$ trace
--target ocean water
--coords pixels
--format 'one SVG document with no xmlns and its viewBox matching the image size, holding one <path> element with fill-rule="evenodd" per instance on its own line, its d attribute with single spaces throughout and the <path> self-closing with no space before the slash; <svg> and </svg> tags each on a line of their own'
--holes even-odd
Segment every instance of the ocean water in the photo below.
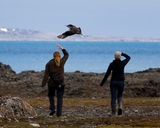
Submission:
<svg viewBox="0 0 160 128">
<path fill-rule="evenodd" d="M 69 58 L 65 66 L 65 72 L 76 72 L 74 71 L 91 72 L 102 73 L 106 71 L 110 62 L 114 61 L 114 52 L 119 51 L 126 53 L 132 57 L 130 61 L 125 68 L 125 72 L 131 73 L 133 72 L 145 70 L 149 68 L 160 68 L 160 61 L 159 57 L 160 53 L 160 42 L 74 42 L 58 41 L 60 42 L 34 41 L 0 41 L 0 62 L 11 66 L 13 70 L 17 73 L 28 70 L 41 71 L 45 69 L 45 65 L 52 57 L 53 52 L 56 50 L 62 51 L 57 48 L 56 44 L 59 44 L 65 48 L 69 53 Z M 120 59 L 124 59 L 123 57 Z"/>
</svg>

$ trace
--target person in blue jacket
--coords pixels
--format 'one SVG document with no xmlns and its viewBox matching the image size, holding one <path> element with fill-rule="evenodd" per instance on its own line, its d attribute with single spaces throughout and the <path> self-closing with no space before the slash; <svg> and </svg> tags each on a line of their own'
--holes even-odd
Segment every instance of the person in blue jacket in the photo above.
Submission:
<svg viewBox="0 0 160 128">
<path fill-rule="evenodd" d="M 100 85 L 101 86 L 103 86 L 105 82 L 112 71 L 112 73 L 110 83 L 111 99 L 111 103 L 112 115 L 115 115 L 116 113 L 116 100 L 118 100 L 118 115 L 122 115 L 122 97 L 124 89 L 124 79 L 125 81 L 124 73 L 124 69 L 126 65 L 129 61 L 131 57 L 128 55 L 124 53 L 117 51 L 116 53 L 115 51 L 114 58 L 115 58 L 109 65 L 104 77 L 101 82 Z M 121 56 L 125 57 L 125 59 L 123 60 L 121 60 Z"/>
</svg>

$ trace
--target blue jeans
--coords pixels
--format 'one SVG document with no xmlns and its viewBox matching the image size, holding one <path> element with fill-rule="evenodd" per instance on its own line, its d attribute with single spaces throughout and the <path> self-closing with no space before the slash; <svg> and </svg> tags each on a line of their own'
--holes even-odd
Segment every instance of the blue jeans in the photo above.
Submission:
<svg viewBox="0 0 160 128">
<path fill-rule="evenodd" d="M 110 84 L 111 98 L 111 105 L 116 105 L 116 99 L 120 100 L 118 101 L 122 100 L 122 98 L 124 87 L 124 81 L 111 81 Z"/>
<path fill-rule="evenodd" d="M 61 87 L 48 87 L 48 94 L 50 105 L 50 107 L 49 107 L 51 111 L 55 111 L 55 105 L 54 100 L 55 92 L 57 92 L 57 95 L 56 93 L 57 97 L 57 114 L 56 112 L 57 116 L 61 116 L 62 114 L 62 110 L 63 98 L 64 90 L 64 86 Z"/>
</svg>

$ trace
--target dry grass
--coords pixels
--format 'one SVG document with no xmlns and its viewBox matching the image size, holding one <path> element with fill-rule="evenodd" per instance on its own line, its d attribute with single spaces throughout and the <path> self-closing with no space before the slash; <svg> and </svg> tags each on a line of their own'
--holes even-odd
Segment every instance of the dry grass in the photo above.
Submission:
<svg viewBox="0 0 160 128">
<path fill-rule="evenodd" d="M 58 128 L 56 127 L 65 128 L 93 128 L 122 128 L 120 127 L 129 128 L 134 127 L 139 128 L 143 127 L 147 128 L 156 127 L 160 127 L 160 117 L 158 116 L 153 116 L 135 115 L 130 116 L 126 115 L 126 114 L 120 117 L 118 116 L 107 116 L 109 115 L 103 116 L 99 115 L 99 116 L 95 115 L 89 116 L 91 115 L 78 116 L 70 114 L 71 115 L 65 115 L 65 117 L 58 118 L 55 116 L 51 118 L 47 116 L 49 102 L 48 104 L 48 98 L 46 97 L 38 97 L 36 98 L 24 98 L 23 100 L 27 101 L 30 104 L 37 110 L 41 108 L 44 112 L 44 114 L 39 114 L 39 116 L 35 118 L 31 119 L 23 117 L 16 117 L 16 119 L 20 122 L 18 122 L 13 118 L 0 118 L 0 127 L 5 128 L 29 128 L 34 127 L 29 125 L 31 123 L 35 123 L 39 124 L 43 128 Z M 110 103 L 110 99 L 102 98 L 91 99 L 87 98 L 64 98 L 64 102 L 63 109 L 66 112 L 69 108 L 71 112 L 73 110 L 80 111 L 81 113 L 82 107 L 84 111 L 88 111 L 90 109 L 100 109 L 104 107 L 109 110 Z M 136 109 L 140 107 L 145 112 L 150 111 L 155 108 L 160 114 L 160 98 L 125 98 L 123 101 L 124 110 L 131 109 Z"/>
</svg>

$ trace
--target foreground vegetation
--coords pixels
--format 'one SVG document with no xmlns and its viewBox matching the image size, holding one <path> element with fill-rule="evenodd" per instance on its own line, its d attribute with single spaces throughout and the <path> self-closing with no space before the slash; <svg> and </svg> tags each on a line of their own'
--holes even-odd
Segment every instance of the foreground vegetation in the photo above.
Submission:
<svg viewBox="0 0 160 128">
<path fill-rule="evenodd" d="M 135 127 L 139 128 L 144 127 L 148 128 L 153 127 L 160 127 L 160 98 L 124 98 L 123 103 L 123 108 L 124 112 L 122 116 L 111 116 L 110 113 L 110 99 L 108 98 L 91 98 L 93 99 L 85 98 L 64 98 L 63 112 L 63 116 L 59 118 L 58 118 L 54 115 L 53 117 L 49 117 L 48 114 L 49 113 L 48 106 L 49 106 L 48 99 L 47 97 L 36 97 L 32 98 L 28 97 L 29 98 L 23 98 L 23 100 L 27 102 L 34 107 L 37 112 L 38 116 L 36 117 L 10 117 L 0 118 L 0 128 L 32 128 L 31 124 L 38 124 L 43 128 L 58 128 L 56 127 L 65 128 L 109 128 L 107 127 L 114 128 L 124 127 L 126 128 Z"/>
</svg>

